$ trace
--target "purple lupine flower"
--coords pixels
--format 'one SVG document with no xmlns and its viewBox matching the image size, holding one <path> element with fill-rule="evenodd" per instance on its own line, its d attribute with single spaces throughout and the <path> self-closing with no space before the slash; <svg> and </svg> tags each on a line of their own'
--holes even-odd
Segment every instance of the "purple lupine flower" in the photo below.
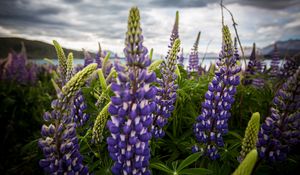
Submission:
<svg viewBox="0 0 300 175">
<path fill-rule="evenodd" d="M 28 83 L 32 85 L 36 83 L 34 82 L 37 82 L 37 65 L 35 64 L 30 64 L 28 68 L 27 66 Z"/>
<path fill-rule="evenodd" d="M 76 126 L 81 126 L 85 124 L 88 120 L 89 118 L 89 114 L 88 114 L 84 111 L 88 108 L 87 107 L 82 91 L 79 91 L 76 95 L 74 99 L 74 101 L 73 105 L 71 109 L 71 116 L 73 117 L 74 121 L 76 124 Z"/>
<path fill-rule="evenodd" d="M 13 51 L 10 53 L 9 54 L 6 63 L 4 66 L 4 79 L 8 81 L 14 81 L 18 83 L 25 84 L 27 83 L 28 73 L 26 68 L 27 60 L 26 53 L 22 51 L 19 54 Z"/>
<path fill-rule="evenodd" d="M 185 60 L 183 49 L 182 47 L 181 53 L 179 57 L 179 63 L 183 68 L 184 66 L 184 58 Z"/>
<path fill-rule="evenodd" d="M 198 48 L 201 32 L 199 32 L 197 36 L 196 40 L 194 44 L 191 52 L 189 56 L 189 60 L 188 71 L 191 72 L 198 72 L 199 67 L 199 63 Z"/>
<path fill-rule="evenodd" d="M 270 161 L 281 161 L 286 159 L 287 155 L 290 150 L 291 146 L 296 145 L 300 143 L 300 102 L 300 67 L 299 67 L 295 74 L 288 78 L 288 79 L 277 92 L 273 100 L 273 105 L 270 110 L 271 115 L 265 119 L 265 122 L 261 126 L 260 131 L 258 137 L 257 147 L 260 157 L 266 159 Z"/>
<path fill-rule="evenodd" d="M 97 63 L 99 69 L 100 68 L 102 67 L 102 57 L 103 59 L 102 55 L 102 51 L 100 43 L 98 43 L 98 51 L 95 58 L 95 63 Z"/>
<path fill-rule="evenodd" d="M 78 139 L 76 136 L 76 125 L 66 113 L 61 111 L 68 108 L 67 104 L 59 100 L 52 101 L 52 106 L 54 109 L 51 113 L 47 112 L 44 115 L 44 120 L 47 121 L 56 120 L 61 122 L 57 124 L 43 125 L 41 132 L 43 138 L 39 140 L 39 146 L 43 151 L 45 158 L 40 160 L 39 164 L 44 170 L 46 172 L 50 174 L 76 173 L 83 174 L 88 174 L 88 168 L 81 163 L 83 159 L 79 151 Z"/>
<path fill-rule="evenodd" d="M 283 66 L 280 72 L 281 76 L 286 78 L 291 76 L 295 73 L 297 69 L 300 65 L 300 62 L 295 59 L 298 59 L 294 56 L 295 57 L 291 57 L 287 56 L 285 60 L 286 60 L 286 61 Z"/>
<path fill-rule="evenodd" d="M 279 54 L 276 42 L 274 45 L 274 51 L 271 62 L 270 66 L 271 70 L 270 72 L 270 76 L 275 77 L 277 77 L 280 73 L 280 69 L 279 65 L 280 61 Z"/>
<path fill-rule="evenodd" d="M 180 12 L 176 11 L 176 15 L 175 20 L 172 31 L 170 38 L 170 45 L 169 43 L 168 48 L 169 48 L 167 56 L 165 58 L 166 60 L 169 54 L 170 56 L 170 52 L 176 39 L 180 38 L 179 37 L 179 13 Z"/>
<path fill-rule="evenodd" d="M 83 85 L 87 77 L 93 73 L 97 66 L 96 64 L 92 64 L 87 67 L 73 76 L 64 86 L 61 91 L 60 90 L 57 95 L 59 99 L 53 100 L 51 106 L 53 110 L 51 112 L 46 112 L 43 117 L 46 123 L 42 127 L 41 131 L 42 137 L 38 143 L 44 154 L 45 158 L 40 160 L 39 164 L 44 170 L 46 172 L 50 174 L 89 174 L 87 167 L 83 165 L 83 159 L 79 151 L 78 139 L 76 133 L 76 125 L 73 119 L 70 114 L 71 113 L 70 108 L 72 106 L 74 95 L 78 92 L 79 88 Z"/>
<path fill-rule="evenodd" d="M 176 17 L 171 36 L 170 37 L 170 43 L 168 53 L 164 61 L 160 66 L 160 70 L 162 77 L 157 80 L 159 87 L 157 91 L 157 95 L 155 101 L 157 105 L 156 107 L 156 111 L 154 112 L 154 116 L 152 128 L 152 135 L 156 138 L 162 138 L 165 134 L 163 127 L 168 123 L 168 119 L 171 115 L 172 111 L 175 109 L 174 104 L 176 100 L 176 91 L 178 87 L 175 83 L 177 76 L 175 73 L 177 60 L 178 56 L 177 55 L 180 49 L 180 42 L 178 32 L 179 14 L 177 10 Z"/>
<path fill-rule="evenodd" d="M 246 70 L 245 71 L 245 78 L 243 83 L 246 85 L 252 84 L 255 87 L 260 88 L 264 86 L 264 79 L 263 79 L 257 75 L 260 75 L 262 72 L 262 68 L 263 64 L 262 64 L 261 60 L 258 59 L 256 52 L 256 47 L 255 43 L 253 43 L 253 47 Z M 253 76 L 256 76 L 254 79 Z"/>
<path fill-rule="evenodd" d="M 175 84 L 175 80 L 177 79 L 177 75 L 175 73 L 176 66 L 177 56 L 180 46 L 180 40 L 176 39 L 171 50 L 169 51 L 169 55 L 167 56 L 167 60 L 164 61 L 160 67 L 161 74 L 162 76 L 161 78 L 157 80 L 159 87 L 157 90 L 156 102 L 157 106 L 156 105 L 156 110 L 154 113 L 154 119 L 152 127 L 152 134 L 157 140 L 157 138 L 161 138 L 166 134 L 163 130 L 163 128 L 167 123 L 170 116 L 175 107 L 174 105 L 176 101 L 176 91 L 178 87 L 179 86 Z"/>
<path fill-rule="evenodd" d="M 126 36 L 124 53 L 127 61 L 127 68 L 121 65 L 116 64 L 115 68 L 118 73 L 118 81 L 111 84 L 111 88 L 115 95 L 116 96 L 111 97 L 111 104 L 108 109 L 112 119 L 107 122 L 107 126 L 111 134 L 111 136 L 107 138 L 108 149 L 110 156 L 114 162 L 112 169 L 112 174 L 134 174 L 132 175 L 141 174 L 150 175 L 149 165 L 150 155 L 150 147 L 149 142 L 152 136 L 151 133 L 151 127 L 153 119 L 152 114 L 155 108 L 154 98 L 156 94 L 156 88 L 149 85 L 156 80 L 156 76 L 154 72 L 148 72 L 147 68 L 151 62 L 147 55 L 147 50 L 143 45 L 142 29 L 140 27 L 140 17 L 138 8 L 134 7 L 130 11 L 128 19 L 128 29 Z"/>
<path fill-rule="evenodd" d="M 219 158 L 218 147 L 224 146 L 223 137 L 228 131 L 228 126 L 227 122 L 230 116 L 230 110 L 232 105 L 234 101 L 234 96 L 236 92 L 236 86 L 238 86 L 240 82 L 240 78 L 237 74 L 242 69 L 236 63 L 239 57 L 236 46 L 235 47 L 235 51 L 233 50 L 231 36 L 228 27 L 224 25 L 223 30 L 223 44 L 217 64 L 217 70 L 215 71 L 215 75 L 211 83 L 209 83 L 208 90 L 205 95 L 205 100 L 202 104 L 202 109 L 201 114 L 197 117 L 196 122 L 194 125 L 194 132 L 197 140 L 200 144 L 198 148 L 194 147 L 193 150 L 199 150 L 203 152 L 213 160 Z"/>
<path fill-rule="evenodd" d="M 86 67 L 88 65 L 93 63 L 94 61 L 94 57 L 93 59 L 91 55 L 88 51 L 84 50 L 83 49 L 84 57 L 84 67 Z"/>
</svg>

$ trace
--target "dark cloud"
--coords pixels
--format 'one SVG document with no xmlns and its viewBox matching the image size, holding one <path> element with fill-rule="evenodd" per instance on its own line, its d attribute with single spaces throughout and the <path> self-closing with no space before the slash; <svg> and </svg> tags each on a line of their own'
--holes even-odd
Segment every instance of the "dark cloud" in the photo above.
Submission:
<svg viewBox="0 0 300 175">
<path fill-rule="evenodd" d="M 233 4 L 231 3 L 236 3 L 242 5 L 247 5 L 259 8 L 269 9 L 272 10 L 277 10 L 286 8 L 294 6 L 299 6 L 300 9 L 300 1 L 298 0 L 223 0 L 223 4 L 226 5 Z M 200 7 L 204 7 L 210 4 L 220 3 L 220 0 L 151 0 L 150 4 L 154 6 L 163 8 L 167 7 L 180 8 L 189 8 Z"/>
<path fill-rule="evenodd" d="M 242 5 L 248 5 L 260 8 L 263 8 L 273 10 L 278 10 L 287 8 L 295 6 L 298 6 L 300 9 L 300 1 L 298 0 L 237 0 L 232 2 L 238 3 Z"/>
<path fill-rule="evenodd" d="M 210 7 L 219 3 L 219 0 L 134 0 L 130 1 L 110 0 L 53 0 L 49 1 L 33 0 L 0 0 L 0 35 L 8 31 L 13 35 L 22 34 L 25 36 L 32 36 L 33 39 L 38 36 L 44 36 L 50 38 L 61 38 L 72 41 L 104 40 L 109 41 L 119 41 L 124 39 L 129 8 L 136 5 L 141 9 L 142 25 L 146 40 L 159 41 L 163 41 L 166 43 L 157 43 L 167 45 L 169 35 L 171 31 L 176 9 L 182 11 L 197 7 Z M 295 37 L 300 36 L 299 31 L 299 25 L 294 21 L 298 18 L 294 16 L 299 13 L 300 1 L 290 0 L 224 0 L 224 4 L 228 6 L 235 4 L 239 5 L 241 11 L 249 6 L 257 8 L 264 12 L 275 14 L 268 19 L 262 16 L 259 23 L 252 25 L 253 29 L 251 32 L 260 27 L 265 28 L 278 25 L 284 26 L 291 22 L 290 27 L 286 29 L 286 33 L 280 34 L 281 38 Z M 205 25 L 205 21 L 199 21 L 200 25 L 192 24 L 185 26 L 180 26 L 180 30 L 183 28 L 191 33 L 184 33 L 181 35 L 191 39 L 191 46 L 194 41 L 194 34 L 198 31 L 202 24 Z M 272 38 L 273 32 L 276 30 L 270 30 L 271 32 L 267 34 L 268 38 Z M 284 12 L 289 14 L 284 17 L 280 16 L 278 12 Z M 164 15 L 163 19 L 156 16 L 158 15 Z M 234 15 L 240 13 L 239 11 L 234 11 Z M 254 17 L 261 17 L 254 14 L 250 14 Z M 185 16 L 188 21 L 190 17 Z M 1 27 L 4 32 L 1 34 Z M 239 25 L 244 26 L 240 22 Z M 196 13 L 193 13 L 193 18 Z M 156 14 L 153 13 L 160 12 Z"/>
</svg>

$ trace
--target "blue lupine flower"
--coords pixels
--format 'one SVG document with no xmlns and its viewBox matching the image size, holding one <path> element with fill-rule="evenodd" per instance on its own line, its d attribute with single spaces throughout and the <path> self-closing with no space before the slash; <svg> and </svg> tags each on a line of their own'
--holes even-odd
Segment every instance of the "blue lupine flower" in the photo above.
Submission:
<svg viewBox="0 0 300 175">
<path fill-rule="evenodd" d="M 87 108 L 87 106 L 84 100 L 85 100 L 83 94 L 81 90 L 76 94 L 73 105 L 71 109 L 71 115 L 74 119 L 75 123 L 76 121 L 77 126 L 81 126 L 85 124 L 89 118 L 89 113 L 88 115 L 85 111 Z"/>
<path fill-rule="evenodd" d="M 189 72 L 198 72 L 199 67 L 199 63 L 198 48 L 200 37 L 201 32 L 199 32 L 197 36 L 196 40 L 194 44 L 191 52 L 189 56 L 189 60 L 188 69 Z"/>
<path fill-rule="evenodd" d="M 179 66 L 180 64 L 183 68 L 184 66 L 184 58 L 185 60 L 183 49 L 182 47 L 181 53 L 179 57 Z"/>
<path fill-rule="evenodd" d="M 211 83 L 209 83 L 208 90 L 205 95 L 205 100 L 202 104 L 202 109 L 201 114 L 197 117 L 196 122 L 194 125 L 194 132 L 197 140 L 200 144 L 200 149 L 196 144 L 197 149 L 194 147 L 193 151 L 198 149 L 208 156 L 213 160 L 219 158 L 218 147 L 224 147 L 223 137 L 228 131 L 228 126 L 227 122 L 230 116 L 230 110 L 232 105 L 234 101 L 234 96 L 236 92 L 236 86 L 240 84 L 240 79 L 237 74 L 242 68 L 236 64 L 239 59 L 236 46 L 235 47 L 235 52 L 232 47 L 232 42 L 229 30 L 227 26 L 223 26 L 223 46 L 217 64 L 217 69 L 214 77 Z"/>
<path fill-rule="evenodd" d="M 165 60 L 161 65 L 160 70 L 162 76 L 158 81 L 159 87 L 157 90 L 157 95 L 155 101 L 157 105 L 154 114 L 154 119 L 152 127 L 152 135 L 156 138 L 162 138 L 165 134 L 163 127 L 168 123 L 168 119 L 171 115 L 172 111 L 175 109 L 174 104 L 176 100 L 176 91 L 178 87 L 175 83 L 177 76 L 175 72 L 177 60 L 177 55 L 180 49 L 180 41 L 178 38 L 178 18 L 179 20 L 178 12 L 176 12 L 176 17 L 174 25 L 170 39 L 171 43 L 170 42 L 168 53 Z"/>
<path fill-rule="evenodd" d="M 50 174 L 88 174 L 88 168 L 84 166 L 82 161 L 83 159 L 79 151 L 78 139 L 76 133 L 76 125 L 73 119 L 70 114 L 71 113 L 70 108 L 73 102 L 74 95 L 78 92 L 79 88 L 83 85 L 86 79 L 89 75 L 93 73 L 97 66 L 96 64 L 91 64 L 81 71 L 72 77 L 66 84 L 58 94 L 58 99 L 54 100 L 51 105 L 53 110 L 50 112 L 46 112 L 43 117 L 47 124 L 43 124 L 41 131 L 42 137 L 38 143 L 44 154 L 45 158 L 40 160 L 39 164 L 44 170 L 46 172 Z"/>
<path fill-rule="evenodd" d="M 259 139 L 257 144 L 257 148 L 259 152 L 260 158 L 265 158 L 270 161 L 280 161 L 286 159 L 287 154 L 292 146 L 300 143 L 300 84 L 300 66 L 294 75 L 288 78 L 288 79 L 277 92 L 273 100 L 273 105 L 271 108 L 271 115 L 266 118 L 260 129 L 259 135 Z"/>
<path fill-rule="evenodd" d="M 156 105 L 156 110 L 154 113 L 154 119 L 152 127 L 152 133 L 155 138 L 161 138 L 166 134 L 163 130 L 163 128 L 167 123 L 170 116 L 175 107 L 174 105 L 176 101 L 176 91 L 178 87 L 175 83 L 177 76 L 175 73 L 177 57 L 180 45 L 180 40 L 176 39 L 171 50 L 169 52 L 169 56 L 168 54 L 167 60 L 164 61 L 160 67 L 162 78 L 157 80 L 159 87 L 157 90 L 156 102 L 157 106 Z"/>
<path fill-rule="evenodd" d="M 116 96 L 111 97 L 111 104 L 108 109 L 112 119 L 107 122 L 107 126 L 111 134 L 111 136 L 107 138 L 108 149 L 110 156 L 114 162 L 112 169 L 112 174 L 146 174 L 150 175 L 149 165 L 150 155 L 150 148 L 149 141 L 152 137 L 151 132 L 151 126 L 153 121 L 152 114 L 155 108 L 154 98 L 156 94 L 156 88 L 149 84 L 157 79 L 155 73 L 148 72 L 147 68 L 151 62 L 147 55 L 147 50 L 143 45 L 143 40 L 142 31 L 140 27 L 140 17 L 138 8 L 134 7 L 130 11 L 128 19 L 128 29 L 126 36 L 124 53 L 127 61 L 127 67 L 117 64 L 116 64 L 115 68 L 118 73 L 118 81 L 111 84 L 111 88 L 115 95 Z"/>
<path fill-rule="evenodd" d="M 246 85 L 250 85 L 251 84 L 255 87 L 260 88 L 264 86 L 264 79 L 263 79 L 260 77 L 259 76 L 262 72 L 263 74 L 263 63 L 262 61 L 258 59 L 256 52 L 256 47 L 255 43 L 253 43 L 253 47 L 246 70 L 245 71 L 245 78 L 243 83 Z M 258 77 L 253 78 L 253 77 L 251 79 L 251 76 L 257 76 Z"/>
<path fill-rule="evenodd" d="M 291 57 L 287 56 L 286 59 L 286 61 L 283 66 L 280 72 L 281 76 L 287 78 L 293 75 L 294 75 L 294 74 L 299 66 L 300 66 L 300 62 L 295 59 L 298 59 L 294 56 L 295 57 Z"/>
<path fill-rule="evenodd" d="M 277 44 L 274 44 L 274 51 L 271 62 L 270 67 L 271 68 L 270 75 L 274 77 L 278 76 L 280 73 L 280 69 L 279 65 L 280 61 L 278 50 L 277 48 Z"/>
</svg>

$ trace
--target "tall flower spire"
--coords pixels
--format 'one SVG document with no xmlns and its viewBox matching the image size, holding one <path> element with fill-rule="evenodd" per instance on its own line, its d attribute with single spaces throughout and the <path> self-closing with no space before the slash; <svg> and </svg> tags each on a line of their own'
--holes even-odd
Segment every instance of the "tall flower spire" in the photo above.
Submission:
<svg viewBox="0 0 300 175">
<path fill-rule="evenodd" d="M 259 139 L 257 145 L 258 152 L 261 158 L 265 158 L 270 161 L 283 160 L 285 159 L 292 145 L 300 144 L 300 102 L 300 67 L 298 67 L 296 73 L 287 80 L 277 92 L 273 100 L 273 107 L 271 107 L 271 115 L 265 119 L 265 122 L 261 126 L 259 134 Z"/>
<path fill-rule="evenodd" d="M 202 109 L 201 114 L 197 117 L 196 122 L 194 125 L 194 133 L 199 144 L 201 153 L 202 152 L 213 160 L 219 158 L 218 147 L 224 146 L 223 138 L 222 136 L 228 132 L 228 126 L 227 122 L 230 116 L 230 112 L 229 112 L 234 101 L 234 96 L 236 92 L 236 86 L 240 84 L 240 79 L 237 73 L 241 71 L 241 67 L 237 65 L 237 60 L 239 60 L 239 56 L 237 52 L 237 48 L 233 49 L 233 46 L 231 36 L 228 27 L 224 25 L 223 30 L 223 43 L 222 50 L 219 56 L 219 60 L 217 63 L 217 70 L 215 71 L 215 75 L 212 81 L 208 86 L 208 90 L 205 95 L 205 100 L 202 104 Z M 199 151 L 199 147 L 196 145 L 193 149 L 193 151 Z"/>
<path fill-rule="evenodd" d="M 45 158 L 40 160 L 39 164 L 43 168 L 45 172 L 52 174 L 88 174 L 88 168 L 84 166 L 82 161 L 83 159 L 79 151 L 78 139 L 76 133 L 76 123 L 75 125 L 74 120 L 70 115 L 70 107 L 72 103 L 74 96 L 79 89 L 84 83 L 88 76 L 93 73 L 97 66 L 96 64 L 91 64 L 84 69 L 73 76 L 63 87 L 61 91 L 58 95 L 58 99 L 54 100 L 51 105 L 53 109 L 50 113 L 46 112 L 43 117 L 46 123 L 42 127 L 41 131 L 42 137 L 38 143 L 44 154 Z"/>
<path fill-rule="evenodd" d="M 171 50 L 170 50 L 168 58 L 162 64 L 160 68 L 162 76 L 158 81 L 159 87 L 157 91 L 156 101 L 157 105 L 156 110 L 154 113 L 154 121 L 152 127 L 152 133 L 155 138 L 162 138 L 165 134 L 164 130 L 163 132 L 163 127 L 167 124 L 168 120 L 168 119 L 171 115 L 172 111 L 175 109 L 174 104 L 176 101 L 176 91 L 178 86 L 174 84 L 177 77 L 175 73 L 176 62 L 177 60 L 177 55 L 179 50 L 180 44 L 180 40 L 176 39 Z"/>
<path fill-rule="evenodd" d="M 150 148 L 149 141 L 151 138 L 152 113 L 155 109 L 154 98 L 156 94 L 156 88 L 149 85 L 157 78 L 154 72 L 148 72 L 147 68 L 151 62 L 147 55 L 147 49 L 143 45 L 143 41 L 142 30 L 140 26 L 140 17 L 138 8 L 134 7 L 130 11 L 128 19 L 128 29 L 126 36 L 124 53 L 127 61 L 127 66 L 116 64 L 115 68 L 118 73 L 117 83 L 111 83 L 111 88 L 116 96 L 111 97 L 111 104 L 108 109 L 108 111 L 111 115 L 111 120 L 108 121 L 107 126 L 111 134 L 111 136 L 107 138 L 108 149 L 110 153 L 110 156 L 114 162 L 112 169 L 112 174 L 141 174 L 150 175 L 149 165 L 150 155 Z"/>
<path fill-rule="evenodd" d="M 274 51 L 271 62 L 270 69 L 271 67 L 270 75 L 274 77 L 278 76 L 280 72 L 280 68 L 279 65 L 280 61 L 279 54 L 276 42 L 274 45 Z"/>
<path fill-rule="evenodd" d="M 196 40 L 194 44 L 190 54 L 189 59 L 188 71 L 193 72 L 198 72 L 199 67 L 199 63 L 198 48 L 199 43 L 200 39 L 201 32 L 199 32 L 197 36 Z"/>
</svg>

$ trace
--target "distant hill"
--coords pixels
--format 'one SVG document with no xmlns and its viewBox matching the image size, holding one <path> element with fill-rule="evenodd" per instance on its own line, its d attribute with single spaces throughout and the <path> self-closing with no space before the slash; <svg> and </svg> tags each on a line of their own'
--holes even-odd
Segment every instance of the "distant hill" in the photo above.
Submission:
<svg viewBox="0 0 300 175">
<path fill-rule="evenodd" d="M 21 50 L 21 42 L 24 42 L 27 52 L 28 58 L 31 59 L 40 59 L 44 58 L 55 59 L 57 58 L 55 49 L 53 45 L 44 42 L 31 40 L 27 40 L 22 38 L 0 38 L 0 58 L 6 58 L 10 50 L 12 49 L 18 52 Z M 83 53 L 84 52 L 75 50 L 69 49 L 64 48 L 65 53 L 73 52 L 74 58 L 84 58 Z"/>
<path fill-rule="evenodd" d="M 287 55 L 292 56 L 296 54 L 300 53 L 300 40 L 298 39 L 293 39 L 295 40 L 281 41 L 277 41 L 276 43 L 280 57 L 283 57 Z M 274 44 L 272 44 L 267 46 L 263 48 L 262 49 L 262 54 L 267 58 L 272 56 L 274 51 Z"/>
</svg>

